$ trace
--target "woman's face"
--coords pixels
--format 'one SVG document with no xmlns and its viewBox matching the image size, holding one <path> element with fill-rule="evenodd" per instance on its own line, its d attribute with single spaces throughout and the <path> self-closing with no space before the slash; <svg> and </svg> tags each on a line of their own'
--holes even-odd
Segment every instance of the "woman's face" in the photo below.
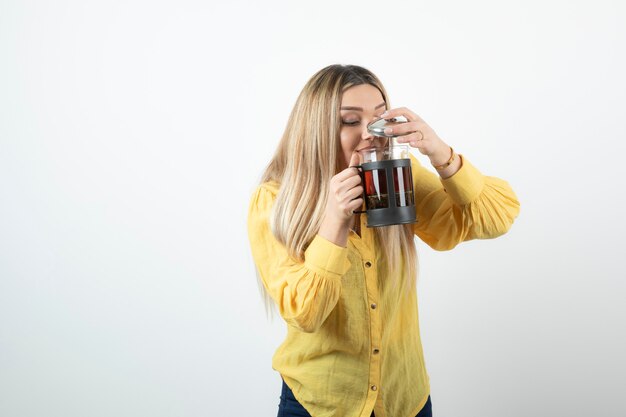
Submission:
<svg viewBox="0 0 626 417">
<path fill-rule="evenodd" d="M 341 123 L 340 138 L 345 164 L 342 169 L 348 168 L 353 152 L 374 145 L 378 146 L 384 144 L 386 140 L 371 135 L 367 130 L 367 125 L 374 120 L 379 119 L 381 114 L 386 110 L 385 102 L 381 93 L 376 87 L 368 84 L 363 84 L 351 87 L 344 91 L 341 106 Z"/>
</svg>

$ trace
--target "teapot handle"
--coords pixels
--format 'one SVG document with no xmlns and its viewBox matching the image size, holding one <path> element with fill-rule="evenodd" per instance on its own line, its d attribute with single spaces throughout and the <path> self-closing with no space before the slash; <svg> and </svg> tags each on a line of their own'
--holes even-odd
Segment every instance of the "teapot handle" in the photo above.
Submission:
<svg viewBox="0 0 626 417">
<path fill-rule="evenodd" d="M 360 178 L 364 186 L 365 181 L 364 182 L 363 170 L 361 165 L 356 165 L 354 166 L 350 166 L 350 168 L 355 168 L 358 170 Z M 360 214 L 365 213 L 368 211 L 366 210 L 353 210 L 353 214 Z M 364 188 L 364 192 L 362 196 L 364 201 L 366 201 L 366 199 L 365 186 Z"/>
</svg>

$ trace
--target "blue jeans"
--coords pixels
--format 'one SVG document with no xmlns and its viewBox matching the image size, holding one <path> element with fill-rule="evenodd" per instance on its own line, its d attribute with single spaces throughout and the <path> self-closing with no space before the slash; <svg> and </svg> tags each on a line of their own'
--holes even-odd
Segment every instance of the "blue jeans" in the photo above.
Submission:
<svg viewBox="0 0 626 417">
<path fill-rule="evenodd" d="M 292 391 L 283 380 L 282 383 L 282 390 L 280 398 L 279 408 L 277 417 L 312 417 L 306 410 L 296 399 Z M 432 408 L 431 399 L 429 395 L 426 403 L 420 412 L 415 417 L 432 417 Z M 371 417 L 375 417 L 374 412 L 372 412 Z"/>
</svg>

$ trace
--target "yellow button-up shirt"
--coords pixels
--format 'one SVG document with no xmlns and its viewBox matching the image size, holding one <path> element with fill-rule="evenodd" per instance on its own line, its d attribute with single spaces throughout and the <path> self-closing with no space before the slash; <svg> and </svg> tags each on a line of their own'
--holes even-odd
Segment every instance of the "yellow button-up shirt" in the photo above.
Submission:
<svg viewBox="0 0 626 417">
<path fill-rule="evenodd" d="M 293 392 L 295 397 L 313 417 L 370 417 L 373 409 L 377 417 L 413 417 L 422 409 L 430 393 L 429 378 L 424 361 L 420 333 L 416 290 L 404 295 L 401 285 L 396 291 L 389 283 L 390 277 L 384 275 L 372 230 L 367 228 L 365 216 L 361 216 L 361 236 L 351 231 L 346 247 L 340 247 L 317 234 L 306 249 L 304 262 L 297 262 L 288 255 L 284 246 L 275 240 L 269 226 L 270 211 L 280 185 L 275 182 L 265 182 L 258 187 L 251 198 L 248 217 L 248 229 L 253 258 L 265 288 L 276 303 L 280 313 L 287 324 L 287 336 L 273 356 L 272 368 L 278 372 Z M 462 155 L 462 166 L 451 178 L 443 179 L 424 167 L 411 155 L 417 219 L 413 232 L 435 250 L 449 250 L 463 241 L 496 237 L 506 232 L 519 212 L 519 202 L 508 183 L 498 178 L 483 175 Z"/>
</svg>

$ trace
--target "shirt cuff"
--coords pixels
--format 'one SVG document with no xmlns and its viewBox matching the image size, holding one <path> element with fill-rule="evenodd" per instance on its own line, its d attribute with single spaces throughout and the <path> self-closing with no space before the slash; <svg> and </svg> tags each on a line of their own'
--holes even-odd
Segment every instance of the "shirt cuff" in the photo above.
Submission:
<svg viewBox="0 0 626 417">
<path fill-rule="evenodd" d="M 464 156 L 458 155 L 462 162 L 461 168 L 454 174 L 450 177 L 445 179 L 441 179 L 444 188 L 453 200 L 457 204 L 462 206 L 471 203 L 479 196 L 483 189 L 484 185 L 484 177 Z"/>
<path fill-rule="evenodd" d="M 348 259 L 348 248 L 337 245 L 317 234 L 305 251 L 305 266 L 321 274 L 331 274 L 340 277 L 347 272 L 351 265 Z"/>
</svg>

